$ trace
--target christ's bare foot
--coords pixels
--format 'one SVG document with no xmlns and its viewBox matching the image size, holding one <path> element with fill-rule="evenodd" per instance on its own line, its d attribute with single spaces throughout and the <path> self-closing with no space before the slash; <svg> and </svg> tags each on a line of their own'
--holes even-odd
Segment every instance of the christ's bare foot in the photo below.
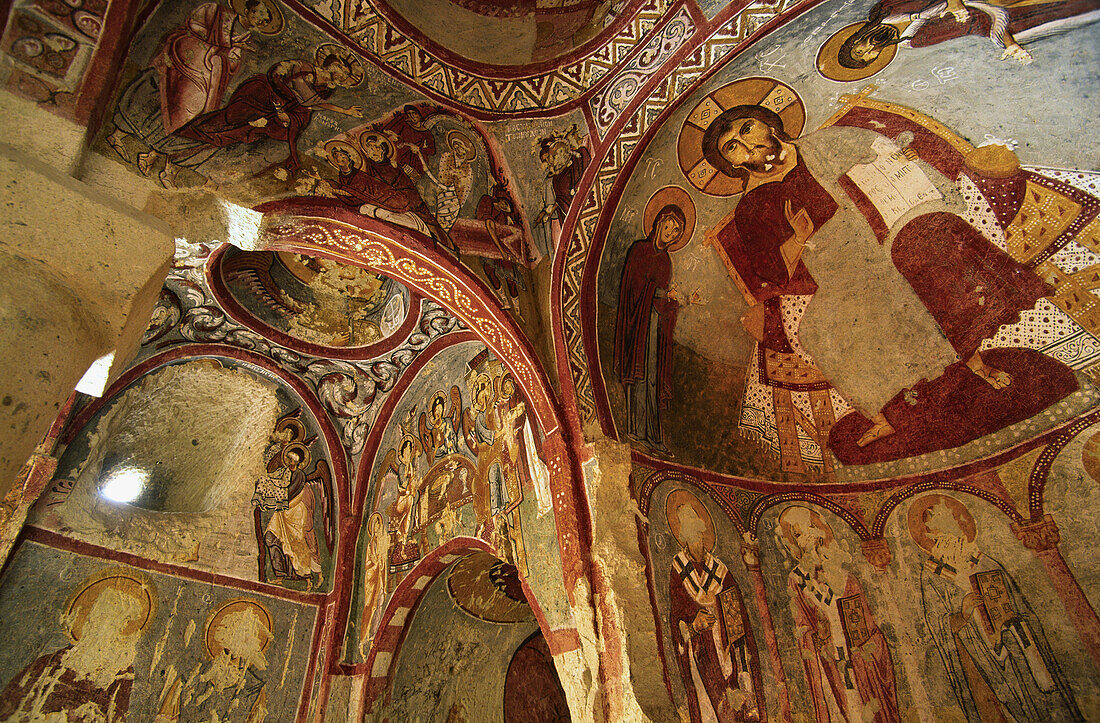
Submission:
<svg viewBox="0 0 1100 723">
<path fill-rule="evenodd" d="M 857 446 L 861 448 L 866 446 L 875 441 L 894 434 L 896 429 L 890 424 L 881 413 L 872 419 L 873 426 L 864 433 L 857 441 Z"/>
<path fill-rule="evenodd" d="M 981 358 L 980 354 L 976 352 L 967 362 L 967 367 L 977 375 L 988 383 L 995 389 L 1003 389 L 1008 387 L 1012 382 L 1012 377 L 1008 373 L 990 366 Z"/>
<path fill-rule="evenodd" d="M 149 177 L 152 173 L 153 167 L 157 160 L 158 154 L 155 152 L 147 152 L 141 153 L 137 156 L 137 162 L 138 170 L 144 175 Z"/>
<path fill-rule="evenodd" d="M 127 154 L 123 145 L 123 140 L 127 134 L 116 128 L 107 138 L 107 142 L 124 161 L 130 162 L 130 159 Z"/>
</svg>

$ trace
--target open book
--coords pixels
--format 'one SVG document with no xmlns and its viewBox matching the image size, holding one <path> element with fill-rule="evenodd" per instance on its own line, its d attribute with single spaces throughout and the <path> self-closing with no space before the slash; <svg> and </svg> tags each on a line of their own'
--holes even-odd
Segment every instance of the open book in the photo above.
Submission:
<svg viewBox="0 0 1100 723">
<path fill-rule="evenodd" d="M 943 197 L 918 165 L 906 157 L 898 146 L 887 138 L 880 137 L 872 143 L 872 149 L 879 155 L 874 162 L 854 166 L 845 174 L 862 192 L 880 214 L 887 228 L 892 228 L 897 221 L 916 206 Z"/>
</svg>

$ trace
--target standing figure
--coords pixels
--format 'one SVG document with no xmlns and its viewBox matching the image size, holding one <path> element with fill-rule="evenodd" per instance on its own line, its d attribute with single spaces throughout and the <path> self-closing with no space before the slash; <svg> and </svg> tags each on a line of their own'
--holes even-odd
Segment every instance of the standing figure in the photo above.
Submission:
<svg viewBox="0 0 1100 723">
<path fill-rule="evenodd" d="M 265 35 L 275 35 L 282 31 L 283 19 L 276 5 L 270 0 L 239 0 L 230 7 L 211 2 L 201 4 L 193 10 L 185 23 L 167 33 L 151 63 L 123 92 L 113 118 L 115 129 L 107 138 L 108 143 L 125 159 L 129 157 L 124 145 L 126 137 L 134 137 L 151 149 L 138 154 L 136 159 L 139 170 L 149 176 L 160 155 L 178 150 L 182 139 L 173 138 L 173 134 L 199 115 L 219 109 L 229 83 L 239 70 L 253 30 Z"/>
<path fill-rule="evenodd" d="M 468 381 L 472 404 L 463 411 L 462 420 L 463 435 L 466 446 L 476 459 L 478 469 L 473 490 L 475 512 L 480 525 L 478 535 L 489 534 L 490 519 L 501 513 L 508 505 L 509 500 L 504 471 L 500 461 L 499 430 L 491 417 L 494 392 L 492 379 L 485 373 L 479 373 Z"/>
<path fill-rule="evenodd" d="M 416 106 L 411 104 L 406 106 L 383 125 L 381 129 L 387 136 L 393 139 L 396 148 L 393 159 L 396 167 L 410 176 L 415 182 L 428 170 L 428 159 L 434 156 L 437 151 L 435 139 L 431 131 L 424 124 L 424 113 Z"/>
<path fill-rule="evenodd" d="M 402 439 L 397 450 L 391 449 L 384 459 L 379 474 L 381 478 L 390 473 L 394 473 L 398 484 L 397 497 L 391 505 L 388 511 L 391 528 L 396 532 L 399 544 L 398 555 L 403 555 L 411 533 L 417 526 L 416 516 L 418 499 L 424 485 L 424 478 L 419 469 L 420 446 L 411 435 L 406 434 Z"/>
<path fill-rule="evenodd" d="M 976 543 L 976 523 L 966 507 L 958 499 L 935 493 L 916 500 L 910 508 L 907 520 L 911 537 L 927 555 L 920 570 L 921 594 L 925 619 L 954 695 L 969 722 L 1036 720 L 1077 721 L 1084 720 L 1057 659 L 1046 638 L 1041 623 L 1017 583 L 1000 562 L 982 553 Z"/>
<path fill-rule="evenodd" d="M 672 267 L 669 251 L 679 249 L 690 237 L 684 205 L 670 202 L 662 206 L 649 225 L 647 237 L 633 243 L 628 250 L 621 277 L 614 341 L 614 369 L 624 389 L 627 412 L 627 439 L 668 455 L 664 442 L 660 413 L 672 396 L 672 337 L 680 302 L 678 294 L 670 284 Z M 681 191 L 688 204 L 690 199 Z"/>
<path fill-rule="evenodd" d="M 545 204 L 531 226 L 542 228 L 542 254 L 551 255 L 554 249 L 567 213 L 585 170 L 591 160 L 591 155 L 575 124 L 567 131 L 554 133 L 539 140 L 538 147 L 540 160 L 545 170 L 547 179 Z"/>
<path fill-rule="evenodd" d="M 278 584 L 285 580 L 308 580 L 309 590 L 320 585 L 324 578 L 321 566 L 320 551 L 315 531 L 315 515 L 318 497 L 321 502 L 323 522 L 330 551 L 333 520 L 332 504 L 329 494 L 330 482 L 327 462 L 319 459 L 312 473 L 307 474 L 310 458 L 308 448 L 296 440 L 302 434 L 295 434 L 296 425 L 284 425 L 273 434 L 264 456 L 267 473 L 257 480 L 253 500 L 256 532 L 260 549 L 260 579 Z M 264 526 L 262 516 L 270 511 L 270 517 Z M 271 573 L 269 577 L 266 563 L 270 563 Z"/>
<path fill-rule="evenodd" d="M 518 298 L 520 290 L 529 290 L 520 265 L 536 264 L 541 258 L 525 239 L 523 232 L 523 223 L 513 204 L 505 181 L 497 180 L 493 185 L 491 194 L 484 194 L 479 201 L 475 214 L 475 219 L 482 222 L 490 238 L 500 254 L 500 259 L 483 256 L 481 262 L 482 269 L 503 308 L 522 318 L 519 306 L 514 300 Z"/>
<path fill-rule="evenodd" d="M 468 197 L 472 182 L 473 170 L 472 163 L 477 157 L 476 148 L 468 136 L 457 130 L 452 130 L 447 137 L 449 149 L 440 159 L 438 174 L 437 206 L 436 215 L 441 225 L 448 230 L 452 227 Z"/>
<path fill-rule="evenodd" d="M 796 638 L 813 704 L 815 720 L 821 723 L 830 722 L 837 711 L 846 722 L 877 721 L 881 723 L 900 722 L 893 664 L 886 640 L 871 614 L 861 582 L 844 567 L 852 558 L 837 542 L 830 527 L 816 512 L 807 507 L 794 505 L 784 510 L 779 517 L 778 532 L 782 543 L 795 562 L 788 576 L 788 591 L 796 632 Z"/>
<path fill-rule="evenodd" d="M 268 712 L 265 673 L 268 664 L 264 653 L 274 637 L 271 615 L 259 602 L 238 598 L 223 604 L 210 615 L 201 639 L 208 661 L 194 667 L 186 677 L 180 677 L 172 667 L 163 688 L 164 694 L 154 723 L 172 723 L 200 721 L 216 721 L 228 723 L 263 723 Z"/>
<path fill-rule="evenodd" d="M 510 544 L 511 562 L 516 565 L 522 575 L 528 576 L 527 562 L 522 530 L 522 517 L 518 508 L 524 498 L 523 489 L 525 484 L 529 485 L 530 476 L 527 469 L 527 444 L 522 431 L 528 422 L 525 418 L 526 406 L 517 394 L 514 379 L 510 372 L 502 372 L 496 379 L 496 394 L 492 407 L 491 422 L 496 431 L 496 458 L 502 470 L 504 482 L 504 495 L 508 501 L 495 523 L 497 527 L 504 527 Z"/>
<path fill-rule="evenodd" d="M 475 214 L 475 219 L 483 223 L 494 245 L 501 254 L 501 261 L 514 269 L 516 263 L 522 264 L 535 263 L 539 258 L 532 251 L 524 239 L 522 229 L 523 223 L 512 201 L 505 180 L 494 180 L 491 193 L 485 193 L 479 201 Z M 494 286 L 499 289 L 499 280 Z"/>
<path fill-rule="evenodd" d="M 691 722 L 760 721 L 763 702 L 760 693 L 760 677 L 756 647 L 740 591 L 728 568 L 712 554 L 716 541 L 716 535 L 710 515 L 701 501 L 687 490 L 674 490 L 667 498 L 665 511 L 670 530 L 681 548 L 672 561 L 669 584 L 670 604 L 670 634 L 688 699 Z"/>
<path fill-rule="evenodd" d="M 0 720 L 21 723 L 36 721 L 65 722 L 102 721 L 108 723 L 121 723 L 127 719 L 135 673 L 133 664 L 142 635 L 155 618 L 157 605 L 156 590 L 152 584 L 130 570 L 109 569 L 88 579 L 71 598 L 60 620 L 72 644 L 39 657 L 11 679 L 0 694 Z"/>
<path fill-rule="evenodd" d="M 366 525 L 368 538 L 365 551 L 362 578 L 363 604 L 358 631 L 359 635 L 358 649 L 361 659 L 366 660 L 374 630 L 373 620 L 386 593 L 389 549 L 390 544 L 389 537 L 385 530 L 382 515 L 378 512 L 373 512 Z"/>
</svg>

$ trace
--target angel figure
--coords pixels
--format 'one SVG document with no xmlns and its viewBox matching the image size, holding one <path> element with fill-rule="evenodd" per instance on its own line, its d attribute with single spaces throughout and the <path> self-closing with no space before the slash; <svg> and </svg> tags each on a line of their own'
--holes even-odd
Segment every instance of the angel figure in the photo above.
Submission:
<svg viewBox="0 0 1100 723">
<path fill-rule="evenodd" d="M 387 565 L 390 543 L 389 536 L 385 531 L 382 515 L 378 512 L 373 512 L 368 520 L 367 526 L 368 540 L 366 546 L 362 579 L 363 583 L 363 605 L 359 628 L 359 641 L 358 648 L 361 658 L 365 661 L 373 636 L 373 621 L 378 607 L 386 592 L 387 580 Z"/>
<path fill-rule="evenodd" d="M 259 580 L 279 584 L 288 581 L 306 580 L 308 591 L 320 586 L 324 580 L 315 526 L 317 499 L 321 501 L 321 516 L 326 545 L 331 555 L 335 534 L 335 519 L 331 494 L 331 474 L 326 460 L 317 460 L 310 472 L 310 445 L 316 437 L 305 439 L 305 427 L 298 418 L 299 409 L 278 420 L 264 455 L 265 474 L 257 480 L 252 500 L 259 555 Z M 263 519 L 266 513 L 270 513 L 265 526 Z M 268 562 L 272 572 L 268 576 Z"/>
<path fill-rule="evenodd" d="M 452 385 L 450 392 L 451 408 L 447 409 L 446 394 L 438 389 L 432 398 L 428 411 L 421 413 L 419 421 L 419 436 L 425 452 L 432 463 L 448 455 L 458 453 L 458 430 L 463 408 L 460 389 L 457 385 Z"/>
<path fill-rule="evenodd" d="M 444 153 L 441 158 L 436 181 L 439 185 L 436 214 L 439 223 L 445 228 L 450 230 L 469 196 L 473 173 L 472 162 L 477 158 L 477 152 L 473 141 L 461 131 L 453 130 L 447 134 L 447 140 L 450 150 Z"/>
</svg>

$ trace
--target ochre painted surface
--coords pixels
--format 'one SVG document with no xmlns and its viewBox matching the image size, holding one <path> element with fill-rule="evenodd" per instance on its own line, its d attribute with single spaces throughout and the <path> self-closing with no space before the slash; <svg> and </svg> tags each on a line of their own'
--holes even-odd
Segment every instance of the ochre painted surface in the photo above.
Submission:
<svg viewBox="0 0 1100 723">
<path fill-rule="evenodd" d="M 721 0 L 579 3 L 446 0 L 14 1 L 0 40 L 10 142 L 37 159 L 10 154 L 3 315 L 21 325 L 0 407 L 15 420 L 28 389 L 78 374 L 95 344 L 83 317 L 111 293 L 118 367 L 103 398 L 43 394 L 43 409 L 66 409 L 0 508 L 11 552 L 0 579 L 0 719 L 384 721 L 1074 721 L 1100 718 L 1100 579 L 1094 547 L 1100 510 L 1100 175 L 1096 170 L 1097 0 L 1000 3 L 811 0 L 729 6 Z M 173 237 L 177 253 L 166 283 L 143 284 L 142 259 Z M 46 481 L 19 538 L 13 531 Z"/>
</svg>

